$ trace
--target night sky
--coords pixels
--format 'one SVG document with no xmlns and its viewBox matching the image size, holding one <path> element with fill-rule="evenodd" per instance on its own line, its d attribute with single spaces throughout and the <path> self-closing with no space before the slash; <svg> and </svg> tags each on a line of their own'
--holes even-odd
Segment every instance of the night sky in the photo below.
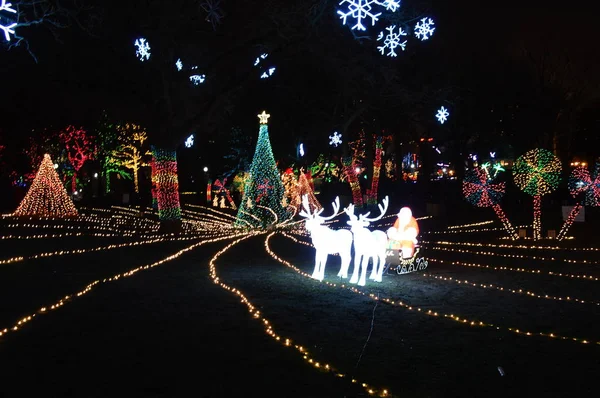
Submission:
<svg viewBox="0 0 600 398">
<path fill-rule="evenodd" d="M 38 64 L 21 48 L 0 51 L 3 78 L 1 103 L 2 109 L 1 126 L 6 140 L 33 127 L 63 126 L 67 124 L 90 125 L 96 121 L 102 109 L 108 109 L 115 117 L 145 122 L 151 134 L 164 134 L 164 126 L 157 126 L 151 116 L 158 105 L 151 101 L 157 90 L 147 79 L 158 79 L 156 72 L 148 72 L 135 57 L 133 42 L 140 35 L 151 36 L 152 28 L 161 22 L 161 15 L 148 15 L 144 7 L 145 1 L 120 2 L 114 1 L 97 1 L 103 7 L 103 21 L 91 36 L 75 26 L 61 31 L 61 42 L 56 41 L 43 29 L 33 28 L 28 32 L 32 50 L 38 58 Z M 436 20 L 436 34 L 424 49 L 422 43 L 412 42 L 421 47 L 411 59 L 415 70 L 423 69 L 435 76 L 439 71 L 446 84 L 476 87 L 487 81 L 496 80 L 502 86 L 506 58 L 525 44 L 534 48 L 543 48 L 551 52 L 561 52 L 567 47 L 575 62 L 587 67 L 589 73 L 596 74 L 598 62 L 597 39 L 600 32 L 592 11 L 581 1 L 557 3 L 537 1 L 516 1 L 488 2 L 469 0 L 451 1 L 433 0 L 429 3 L 416 0 L 404 0 L 403 5 L 409 4 L 421 7 Z M 246 107 L 239 105 L 234 116 L 252 125 L 256 123 L 255 110 L 270 106 L 274 115 L 285 113 L 285 122 L 289 125 L 305 126 L 304 116 L 293 109 L 278 109 L 277 87 L 287 86 L 286 97 L 297 85 L 310 84 L 310 79 L 320 79 L 315 75 L 306 75 L 300 60 L 291 55 L 274 86 L 255 89 L 247 97 L 256 99 Z M 235 43 L 247 33 L 232 26 L 241 18 L 252 21 L 252 10 L 243 9 L 244 1 L 222 0 L 221 4 L 227 15 L 215 34 L 208 23 L 199 18 L 198 24 L 205 24 L 207 40 L 222 40 Z M 335 2 L 329 1 L 328 8 L 335 22 Z M 382 58 L 377 51 L 373 51 L 373 59 Z M 181 3 L 165 1 L 168 5 Z M 488 98 L 477 98 L 482 103 Z"/>
</svg>

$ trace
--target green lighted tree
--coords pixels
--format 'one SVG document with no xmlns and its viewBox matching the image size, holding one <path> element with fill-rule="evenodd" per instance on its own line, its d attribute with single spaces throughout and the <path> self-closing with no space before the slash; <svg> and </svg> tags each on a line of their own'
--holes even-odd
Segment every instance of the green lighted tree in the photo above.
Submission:
<svg viewBox="0 0 600 398">
<path fill-rule="evenodd" d="M 122 178 L 132 180 L 131 173 L 127 172 L 113 156 L 119 145 L 119 133 L 117 129 L 117 124 L 113 122 L 105 111 L 104 111 L 96 129 L 96 137 L 97 149 L 96 147 L 97 158 L 101 167 L 103 177 L 105 181 L 105 192 L 110 194 L 111 188 L 110 180 L 112 174 L 117 174 Z"/>
<path fill-rule="evenodd" d="M 238 210 L 235 225 L 242 227 L 265 228 L 285 220 L 287 213 L 282 204 L 284 189 L 280 175 L 273 154 L 268 133 L 268 114 L 264 112 L 259 116 L 260 120 L 259 135 L 255 152 L 250 169 L 250 177 L 245 186 L 243 197 Z"/>
<path fill-rule="evenodd" d="M 148 166 L 147 156 L 147 152 L 144 148 L 144 143 L 147 139 L 147 133 L 145 129 L 138 125 L 130 123 L 127 123 L 117 126 L 119 145 L 112 155 L 112 164 L 132 170 L 134 183 L 135 192 L 139 194 L 139 171 L 141 167 Z"/>
</svg>

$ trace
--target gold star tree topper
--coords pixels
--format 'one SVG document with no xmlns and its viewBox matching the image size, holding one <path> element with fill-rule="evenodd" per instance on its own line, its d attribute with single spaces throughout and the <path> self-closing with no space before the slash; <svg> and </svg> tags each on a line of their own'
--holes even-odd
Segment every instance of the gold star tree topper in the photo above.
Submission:
<svg viewBox="0 0 600 398">
<path fill-rule="evenodd" d="M 265 110 L 264 112 L 263 110 L 262 114 L 257 115 L 260 119 L 260 124 L 268 124 L 268 119 L 270 116 L 270 114 L 266 114 Z"/>
</svg>

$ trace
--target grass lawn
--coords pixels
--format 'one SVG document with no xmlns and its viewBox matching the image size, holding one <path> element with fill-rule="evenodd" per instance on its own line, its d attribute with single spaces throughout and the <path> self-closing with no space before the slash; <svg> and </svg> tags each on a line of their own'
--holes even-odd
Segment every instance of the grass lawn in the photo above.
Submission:
<svg viewBox="0 0 600 398">
<path fill-rule="evenodd" d="M 17 332 L 0 337 L 1 396 L 97 397 L 116 396 L 157 397 L 234 397 L 241 396 L 296 397 L 348 397 L 369 396 L 365 389 L 349 381 L 353 378 L 377 388 L 387 388 L 397 397 L 593 396 L 596 375 L 598 369 L 599 312 L 597 281 L 554 276 L 547 271 L 600 276 L 599 265 L 547 260 L 551 258 L 600 261 L 600 252 L 590 252 L 585 256 L 568 251 L 473 247 L 459 244 L 467 242 L 503 243 L 494 231 L 484 233 L 424 234 L 424 256 L 430 259 L 427 271 L 404 275 L 386 274 L 382 283 L 368 282 L 360 294 L 339 286 L 339 257 L 329 256 L 325 280 L 336 287 L 307 278 L 269 256 L 265 250 L 265 234 L 249 238 L 228 249 L 215 262 L 220 281 L 243 292 L 269 321 L 277 334 L 305 348 L 315 360 L 332 365 L 343 379 L 309 365 L 295 348 L 275 342 L 236 295 L 212 282 L 208 264 L 214 254 L 233 240 L 205 244 L 173 260 L 128 277 L 95 286 L 93 291 L 35 319 Z M 9 327 L 19 318 L 80 289 L 90 282 L 157 261 L 203 239 L 200 235 L 197 240 L 173 241 L 17 262 L 0 266 L 0 328 Z M 46 239 L 39 247 L 27 240 L 0 240 L 2 259 L 64 248 L 88 248 L 143 239 L 127 237 L 101 238 L 87 236 Z M 276 233 L 268 241 L 275 254 L 307 273 L 312 273 L 314 249 Z M 591 344 L 512 332 L 507 328 L 588 339 Z M 465 266 L 460 263 L 542 270 L 541 274 Z M 441 316 L 447 314 L 495 325 L 491 327 L 473 326 Z M 547 299 L 519 293 L 519 289 L 543 295 L 576 298 L 586 302 Z M 414 310 L 372 299 L 368 294 L 405 303 Z M 446 229 L 432 222 L 422 221 L 422 231 Z M 292 235 L 307 243 L 306 236 Z M 454 239 L 454 244 L 439 243 Z M 425 315 L 430 310 L 439 316 Z"/>
</svg>

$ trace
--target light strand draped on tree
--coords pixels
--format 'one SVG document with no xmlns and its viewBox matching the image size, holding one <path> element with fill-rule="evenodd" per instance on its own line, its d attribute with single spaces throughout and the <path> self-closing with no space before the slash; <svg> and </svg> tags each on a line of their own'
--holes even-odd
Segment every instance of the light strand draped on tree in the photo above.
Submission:
<svg viewBox="0 0 600 398">
<path fill-rule="evenodd" d="M 271 225 L 283 222 L 287 217 L 287 212 L 282 205 L 282 200 L 284 196 L 284 189 L 271 147 L 268 131 L 268 114 L 264 112 L 259 116 L 260 124 L 259 135 L 254 156 L 250 168 L 250 178 L 245 185 L 243 197 L 238 210 L 235 225 L 241 227 L 265 228 Z"/>
<path fill-rule="evenodd" d="M 386 137 L 380 136 L 375 137 L 375 157 L 373 163 L 373 172 L 371 184 L 371 188 L 366 190 L 367 200 L 367 204 L 372 206 L 377 204 L 378 200 L 378 190 L 379 186 L 380 174 L 382 164 L 383 144 Z"/>
<path fill-rule="evenodd" d="M 155 188 L 159 218 L 161 222 L 181 221 L 181 210 L 179 196 L 179 188 L 177 170 L 176 150 L 166 150 L 152 147 L 153 163 L 154 163 L 152 180 L 156 183 Z"/>
<path fill-rule="evenodd" d="M 592 176 L 585 167 L 578 167 L 573 170 L 569 178 L 568 184 L 571 195 L 576 198 L 580 195 L 580 199 L 573 208 L 560 230 L 557 239 L 562 241 L 566 236 L 567 232 L 581 210 L 585 205 L 595 207 L 600 206 L 600 163 L 596 163 Z"/>
<path fill-rule="evenodd" d="M 16 210 L 13 214 L 15 216 L 33 216 L 56 217 L 76 217 L 78 212 L 69 196 L 54 167 L 54 165 L 49 155 L 45 154 L 35 177 L 26 195 Z"/>
<path fill-rule="evenodd" d="M 131 170 L 133 174 L 134 186 L 135 192 L 139 194 L 139 171 L 141 167 L 149 166 L 146 160 L 146 152 L 144 149 L 144 143 L 147 139 L 147 133 L 144 128 L 138 125 L 130 123 L 127 123 L 117 126 L 119 147 L 112 154 L 115 164 Z"/>
<path fill-rule="evenodd" d="M 73 168 L 71 187 L 71 192 L 75 194 L 77 187 L 77 176 L 84 163 L 88 160 L 93 159 L 94 155 L 93 153 L 94 149 L 92 144 L 92 140 L 88 133 L 82 128 L 76 128 L 70 124 L 59 135 L 60 140 L 67 149 L 67 156 L 69 161 Z"/>
</svg>

